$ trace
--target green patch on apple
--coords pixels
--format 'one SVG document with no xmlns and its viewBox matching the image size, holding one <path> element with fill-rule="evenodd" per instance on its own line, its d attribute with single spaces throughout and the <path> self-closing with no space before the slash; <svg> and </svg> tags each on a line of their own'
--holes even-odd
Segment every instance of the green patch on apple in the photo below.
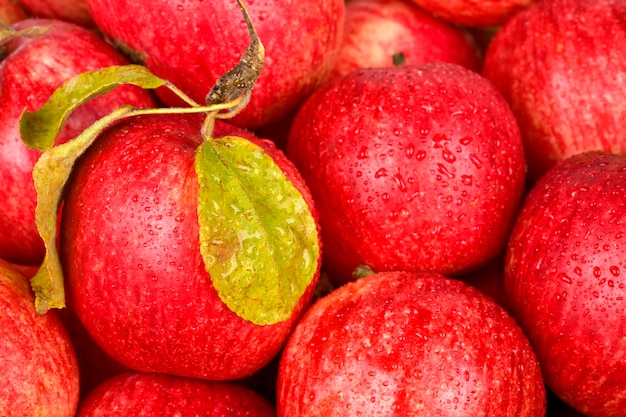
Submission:
<svg viewBox="0 0 626 417">
<path fill-rule="evenodd" d="M 56 90 L 47 102 L 36 111 L 23 113 L 20 122 L 20 132 L 26 145 L 44 152 L 34 166 L 33 177 L 37 192 L 36 223 L 46 248 L 45 260 L 31 282 L 36 298 L 36 310 L 40 315 L 52 308 L 63 308 L 65 304 L 63 270 L 57 249 L 57 233 L 58 213 L 63 197 L 63 190 L 71 174 L 75 162 L 108 126 L 120 119 L 137 115 L 203 113 L 207 115 L 203 131 L 204 141 L 196 151 L 195 167 L 199 182 L 198 217 L 200 228 L 200 249 L 206 269 L 221 300 L 240 317 L 259 325 L 267 325 L 287 320 L 315 276 L 320 255 L 320 246 L 316 222 L 304 198 L 275 162 L 262 148 L 243 138 L 231 136 L 212 138 L 212 129 L 215 118 L 231 118 L 245 106 L 263 64 L 264 52 L 243 6 L 239 3 L 248 23 L 253 42 L 239 64 L 223 77 L 241 77 L 241 66 L 253 66 L 256 75 L 242 90 L 241 83 L 221 80 L 215 84 L 221 88 L 231 85 L 238 91 L 221 91 L 226 102 L 207 98 L 208 105 L 199 105 L 166 80 L 157 77 L 141 65 L 128 65 L 106 68 L 78 75 Z M 182 108 L 139 109 L 128 106 L 122 107 L 104 117 L 67 143 L 54 147 L 55 139 L 69 114 L 83 103 L 124 84 L 132 84 L 145 89 L 167 87 L 190 106 Z"/>
</svg>

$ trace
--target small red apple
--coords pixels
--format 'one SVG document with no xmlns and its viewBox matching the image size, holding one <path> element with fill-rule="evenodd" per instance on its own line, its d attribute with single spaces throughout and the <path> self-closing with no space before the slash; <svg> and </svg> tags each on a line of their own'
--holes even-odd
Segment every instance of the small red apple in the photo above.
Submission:
<svg viewBox="0 0 626 417">
<path fill-rule="evenodd" d="M 79 399 L 79 373 L 74 349 L 62 324 L 54 310 L 39 316 L 35 310 L 33 294 L 29 286 L 27 278 L 0 259 L 0 375 L 2 379 L 0 386 L 0 409 L 3 416 L 10 417 L 33 416 L 74 417 Z"/>
<path fill-rule="evenodd" d="M 505 288 L 514 315 L 527 333 L 540 361 L 547 385 L 564 401 L 586 415 L 595 417 L 624 416 L 626 411 L 626 300 L 626 270 L 624 226 L 626 222 L 626 156 L 604 153 L 593 152 L 576 155 L 558 163 L 539 180 L 527 196 L 511 235 L 506 262 Z"/>
<path fill-rule="evenodd" d="M 32 177 L 33 166 L 42 152 L 27 148 L 21 139 L 19 131 L 19 117 L 24 109 L 35 110 L 47 100 L 55 89 L 73 76 L 86 71 L 113 65 L 129 63 L 119 52 L 101 38 L 80 26 L 55 20 L 39 19 L 28 19 L 15 23 L 12 28 L 17 31 L 28 28 L 50 26 L 49 30 L 40 36 L 33 38 L 19 37 L 11 40 L 2 46 L 6 56 L 0 63 L 0 185 L 0 257 L 12 262 L 22 264 L 40 264 L 44 255 L 44 246 L 36 228 L 34 217 L 36 202 L 36 194 Z M 137 107 L 155 107 L 155 102 L 152 94 L 133 86 L 123 86 L 80 107 L 67 121 L 56 142 L 62 143 L 76 136 L 95 121 L 124 104 L 131 104 Z"/>
<path fill-rule="evenodd" d="M 338 57 L 330 77 L 331 81 L 357 69 L 371 67 L 390 67 L 398 65 L 412 65 L 435 61 L 452 62 L 476 71 L 481 69 L 481 56 L 471 35 L 465 30 L 432 17 L 409 0 L 353 0 L 346 3 L 345 21 L 342 41 Z"/>
<path fill-rule="evenodd" d="M 319 212 L 324 248 L 324 268 L 338 284 L 350 281 L 357 265 L 366 264 L 376 271 L 396 270 L 411 271 L 426 270 L 449 274 L 465 272 L 478 268 L 503 251 L 509 231 L 524 190 L 525 164 L 520 133 L 513 115 L 506 102 L 489 82 L 478 74 L 458 65 L 447 63 L 429 63 L 395 68 L 371 68 L 354 71 L 336 82 L 322 87 L 307 100 L 296 115 L 287 144 L 287 152 L 309 186 Z"/>
<path fill-rule="evenodd" d="M 524 9 L 537 0 L 497 0 L 487 1 L 465 0 L 412 0 L 414 3 L 438 17 L 457 24 L 473 27 L 485 27 L 498 26 L 503 24 L 518 12 Z"/>
<path fill-rule="evenodd" d="M 544 417 L 546 409 L 546 391 L 537 360 L 528 341 L 514 319 L 499 306 L 474 288 L 434 273 L 387 272 L 370 275 L 343 286 L 316 302 L 307 312 L 295 329 L 281 357 L 278 379 L 277 410 L 280 417 L 329 416 L 337 417 L 370 416 L 463 416 Z"/>
<path fill-rule="evenodd" d="M 114 42 L 129 51 L 159 77 L 169 80 L 197 102 L 202 104 L 215 81 L 236 64 L 249 43 L 249 37 L 236 0 L 188 1 L 129 2 L 125 0 L 87 0 L 90 11 L 99 28 Z M 320 83 L 324 82 L 334 62 L 339 47 L 345 8 L 343 0 L 312 0 L 287 3 L 281 0 L 257 0 L 245 2 L 265 50 L 266 56 L 265 66 L 255 86 L 250 103 L 231 123 L 250 128 L 257 128 L 275 121 L 292 112 Z M 160 89 L 161 97 L 167 104 L 179 104 L 178 100 Z"/>
<path fill-rule="evenodd" d="M 275 409 L 268 399 L 251 390 L 233 383 L 199 380 L 168 375 L 130 372 L 114 377 L 102 383 L 82 401 L 76 417 L 123 417 L 136 415 L 147 416 L 200 416 L 223 417 L 276 417 Z"/>
<path fill-rule="evenodd" d="M 19 0 L 19 2 L 33 17 L 60 20 L 80 25 L 85 27 L 92 28 L 96 26 L 88 10 L 85 0 Z"/>
<path fill-rule="evenodd" d="M 626 53 L 626 3 L 621 0 L 555 0 L 538 2 L 510 19 L 493 38 L 486 52 L 483 73 L 502 93 L 516 115 L 523 135 L 530 176 L 535 181 L 557 162 L 580 152 L 599 150 L 617 153 L 626 153 L 626 142 L 623 135 L 626 129 Z"/>
<path fill-rule="evenodd" d="M 66 189 L 61 226 L 61 258 L 72 307 L 96 342 L 115 359 L 132 369 L 208 379 L 238 379 L 258 371 L 280 351 L 296 321 L 313 296 L 319 270 L 319 256 L 311 252 L 292 255 L 288 247 L 282 247 L 276 257 L 292 257 L 315 272 L 313 279 L 303 288 L 295 288 L 293 277 L 298 273 L 295 267 L 286 272 L 287 287 L 281 291 L 293 292 L 298 296 L 288 318 L 268 324 L 260 324 L 244 318 L 225 303 L 216 289 L 218 277 L 212 277 L 207 271 L 201 251 L 199 212 L 221 207 L 233 219 L 260 215 L 236 205 L 226 205 L 217 197 L 207 200 L 208 206 L 199 207 L 199 180 L 193 164 L 196 152 L 203 140 L 201 133 L 202 118 L 188 115 L 135 116 L 119 122 L 104 132 L 77 162 Z M 302 195 L 305 205 L 313 209 L 313 203 L 295 167 L 270 141 L 263 141 L 239 129 L 218 120 L 213 134 L 219 137 L 233 134 L 249 138 L 271 156 Z M 269 220 L 273 232 L 304 239 L 289 225 L 303 220 L 304 212 L 292 218 Z M 237 247 L 222 247 L 226 254 L 251 250 L 248 241 L 263 234 L 236 230 Z M 209 243 L 219 245 L 225 237 L 213 231 Z M 253 264 L 248 274 L 250 280 L 258 266 Z M 292 201 L 282 201 L 280 205 L 290 205 Z M 238 267 L 231 262 L 226 269 Z M 231 281 L 225 274 L 221 281 Z"/>
</svg>

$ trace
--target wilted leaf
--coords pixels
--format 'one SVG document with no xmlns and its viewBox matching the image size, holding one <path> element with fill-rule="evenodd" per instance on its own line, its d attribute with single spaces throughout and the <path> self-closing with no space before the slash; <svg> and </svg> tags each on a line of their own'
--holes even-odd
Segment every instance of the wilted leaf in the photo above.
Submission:
<svg viewBox="0 0 626 417">
<path fill-rule="evenodd" d="M 51 308 L 61 308 L 65 306 L 65 297 L 63 281 L 63 274 L 56 245 L 58 211 L 62 198 L 63 189 L 70 175 L 73 166 L 76 160 L 91 144 L 105 127 L 114 121 L 133 111 L 130 107 L 124 107 L 101 119 L 73 140 L 45 151 L 35 164 L 33 171 L 33 177 L 37 195 L 37 204 L 35 212 L 35 219 L 39 233 L 44 242 L 46 252 L 43 264 L 31 280 L 31 285 L 35 294 L 35 305 L 38 313 L 43 314 Z"/>
<path fill-rule="evenodd" d="M 74 109 L 91 99 L 108 92 L 121 85 L 128 84 L 136 85 L 145 89 L 154 89 L 164 85 L 168 82 L 155 76 L 144 67 L 139 65 L 125 65 L 121 66 L 113 66 L 83 73 L 76 76 L 67 81 L 53 93 L 46 103 L 37 110 L 30 112 L 25 110 L 20 119 L 20 132 L 22 139 L 26 145 L 33 149 L 44 150 L 52 147 L 57 136 L 66 119 Z"/>
</svg>

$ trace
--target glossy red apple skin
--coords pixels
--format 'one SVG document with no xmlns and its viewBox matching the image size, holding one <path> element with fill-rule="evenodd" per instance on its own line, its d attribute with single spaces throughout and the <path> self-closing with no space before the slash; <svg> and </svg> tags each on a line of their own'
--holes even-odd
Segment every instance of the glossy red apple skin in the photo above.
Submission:
<svg viewBox="0 0 626 417">
<path fill-rule="evenodd" d="M 530 175 L 535 181 L 557 162 L 577 153 L 596 150 L 626 154 L 624 135 L 626 128 L 626 79 L 618 75 L 626 72 L 626 49 L 622 47 L 626 42 L 626 3 L 619 0 L 557 0 L 538 2 L 514 17 L 495 35 L 486 52 L 483 73 L 502 93 L 513 109 L 523 134 Z"/>
<path fill-rule="evenodd" d="M 465 0 L 411 0 L 416 4 L 425 10 L 437 16 L 442 19 L 461 25 L 473 27 L 484 27 L 499 26 L 505 23 L 510 18 L 536 1 L 537 0 L 499 0 L 487 1 Z"/>
<path fill-rule="evenodd" d="M 393 270 L 414 271 L 436 271 L 445 275 L 470 271 L 478 268 L 502 251 L 523 192 L 525 177 L 525 164 L 520 133 L 512 113 L 498 92 L 480 75 L 461 66 L 447 63 L 430 63 L 417 66 L 357 70 L 334 83 L 322 87 L 307 100 L 296 115 L 287 144 L 287 154 L 300 170 L 312 193 L 319 213 L 324 245 L 324 268 L 338 284 L 352 280 L 352 273 L 358 264 L 365 264 L 378 272 Z"/>
<path fill-rule="evenodd" d="M 470 286 L 434 273 L 387 272 L 371 275 L 343 286 L 316 302 L 307 312 L 294 331 L 281 357 L 278 379 L 277 410 L 279 416 L 289 417 L 318 416 L 448 416 L 545 416 L 546 393 L 537 360 L 528 341 L 514 319 L 490 299 Z"/>
<path fill-rule="evenodd" d="M 33 416 L 74 417 L 79 399 L 79 373 L 74 349 L 66 332 L 55 311 L 51 311 L 44 315 L 38 315 L 35 310 L 33 295 L 27 278 L 0 258 L 0 350 L 2 383 L 0 385 L 0 408 L 4 417 Z"/>
<path fill-rule="evenodd" d="M 98 417 L 102 416 L 117 417 L 136 415 L 166 415 L 226 417 L 275 417 L 276 413 L 273 405 L 258 393 L 239 385 L 233 383 L 199 380 L 168 375 L 132 372 L 128 372 L 109 379 L 98 386 L 81 404 L 77 417 Z"/>
<path fill-rule="evenodd" d="M 393 56 L 401 52 L 405 59 L 404 65 L 413 65 L 435 61 L 452 62 L 480 72 L 481 64 L 481 57 L 476 45 L 468 32 L 431 16 L 408 0 L 352 0 L 346 4 L 345 21 L 341 46 L 338 57 L 330 77 L 331 81 L 357 69 L 371 67 L 394 67 Z"/>
<path fill-rule="evenodd" d="M 42 152 L 27 148 L 21 139 L 19 132 L 19 117 L 24 109 L 35 110 L 45 102 L 56 88 L 73 76 L 86 71 L 113 65 L 128 64 L 127 60 L 116 50 L 99 37 L 80 26 L 55 20 L 39 19 L 27 19 L 14 24 L 13 28 L 17 30 L 38 25 L 53 25 L 52 29 L 39 38 L 34 39 L 18 38 L 4 45 L 6 56 L 0 63 L 0 185 L 0 257 L 17 264 L 40 264 L 44 255 L 44 245 L 37 231 L 34 219 L 36 194 L 32 178 L 32 169 Z M 152 94 L 135 86 L 123 86 L 84 105 L 69 117 L 56 142 L 60 144 L 76 136 L 94 122 L 124 104 L 131 104 L 137 107 L 157 107 Z"/>
<path fill-rule="evenodd" d="M 202 118 L 176 115 L 134 118 L 121 122 L 104 134 L 77 164 L 67 188 L 61 227 L 61 255 L 72 306 L 89 332 L 101 347 L 115 359 L 132 369 L 208 379 L 238 379 L 252 374 L 269 362 L 280 350 L 298 317 L 311 300 L 317 280 L 316 276 L 296 307 L 290 319 L 271 325 L 260 326 L 239 317 L 220 300 L 207 272 L 199 248 L 197 204 L 198 182 L 194 166 L 195 151 L 202 141 L 200 134 Z M 273 158 L 300 191 L 312 208 L 313 203 L 296 169 L 270 141 L 261 141 L 257 137 L 256 142 Z M 251 135 L 218 120 L 214 137 L 228 134 Z"/>
<path fill-rule="evenodd" d="M 0 20 L 6 24 L 12 24 L 18 21 L 26 19 L 27 15 L 25 11 L 21 5 L 14 0 L 0 0 Z"/>
<path fill-rule="evenodd" d="M 624 345 L 626 322 L 626 297 L 624 225 L 626 221 L 624 199 L 626 192 L 626 156 L 593 152 L 579 154 L 557 164 L 530 191 L 513 229 L 507 253 L 505 281 L 506 293 L 515 316 L 527 333 L 538 355 L 547 384 L 559 397 L 576 409 L 589 416 L 623 416 L 626 409 L 626 352 Z"/>
<path fill-rule="evenodd" d="M 251 41 L 237 2 L 229 0 L 217 0 L 201 2 L 138 2 L 126 0 L 88 0 L 87 4 L 95 21 L 108 37 L 125 45 L 155 74 L 170 81 L 200 103 L 204 102 L 207 94 L 218 78 L 237 64 Z M 340 42 L 345 7 L 343 0 L 313 0 L 287 3 L 280 0 L 257 0 L 244 2 L 265 49 L 266 59 L 265 66 L 255 86 L 250 104 L 231 122 L 244 127 L 255 128 L 274 122 L 291 112 L 320 84 L 324 82 L 335 60 Z M 164 92 L 160 97 L 168 104 L 176 104 L 179 100 Z"/>
<path fill-rule="evenodd" d="M 85 0 L 19 0 L 20 5 L 29 12 L 33 17 L 60 20 L 76 24 L 90 28 L 94 28 L 95 24 L 88 10 Z"/>
</svg>

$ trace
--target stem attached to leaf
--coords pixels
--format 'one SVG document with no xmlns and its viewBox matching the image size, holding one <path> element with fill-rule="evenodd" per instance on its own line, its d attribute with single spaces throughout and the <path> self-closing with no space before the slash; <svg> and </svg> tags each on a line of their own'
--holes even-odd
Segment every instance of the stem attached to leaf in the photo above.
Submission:
<svg viewBox="0 0 626 417">
<path fill-rule="evenodd" d="M 215 118 L 228 119 L 233 117 L 241 111 L 247 105 L 250 100 L 252 91 L 261 72 L 265 64 L 265 49 L 258 36 L 248 12 L 241 0 L 236 0 L 243 14 L 252 41 L 237 64 L 230 70 L 219 78 L 206 97 L 206 103 L 211 104 L 224 103 L 228 102 L 236 104 L 224 113 L 209 114 L 203 130 L 206 141 L 211 137 Z"/>
</svg>

